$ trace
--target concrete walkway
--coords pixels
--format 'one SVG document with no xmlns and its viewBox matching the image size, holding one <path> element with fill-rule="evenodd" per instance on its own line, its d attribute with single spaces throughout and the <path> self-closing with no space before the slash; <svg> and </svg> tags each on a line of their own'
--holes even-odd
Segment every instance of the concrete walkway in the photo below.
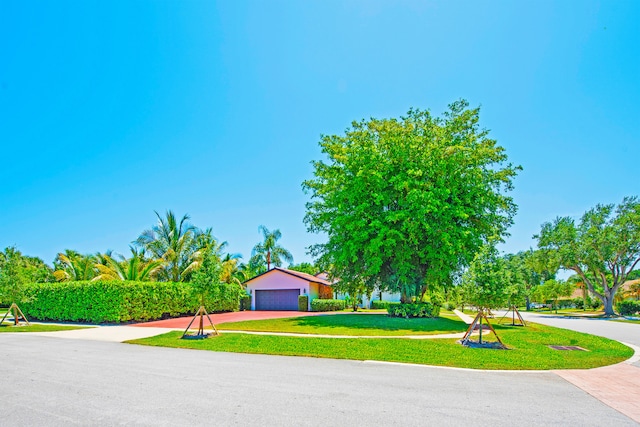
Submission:
<svg viewBox="0 0 640 427">
<path fill-rule="evenodd" d="M 454 309 L 453 312 L 457 316 L 466 324 L 470 326 L 474 319 L 474 318 L 470 316 L 469 316 L 461 311 Z"/>
</svg>

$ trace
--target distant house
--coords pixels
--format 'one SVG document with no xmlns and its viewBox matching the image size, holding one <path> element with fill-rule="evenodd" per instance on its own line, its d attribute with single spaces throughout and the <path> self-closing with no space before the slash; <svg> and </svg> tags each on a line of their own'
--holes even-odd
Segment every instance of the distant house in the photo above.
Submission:
<svg viewBox="0 0 640 427">
<path fill-rule="evenodd" d="M 312 300 L 320 297 L 331 298 L 332 292 L 331 283 L 323 278 L 292 270 L 276 267 L 243 283 L 251 297 L 251 310 L 298 310 L 298 295 L 308 295 L 308 311 Z"/>
</svg>

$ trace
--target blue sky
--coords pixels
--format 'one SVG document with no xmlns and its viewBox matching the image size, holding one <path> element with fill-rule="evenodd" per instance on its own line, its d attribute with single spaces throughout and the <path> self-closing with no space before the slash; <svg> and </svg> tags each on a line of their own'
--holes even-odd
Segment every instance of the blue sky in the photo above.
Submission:
<svg viewBox="0 0 640 427">
<path fill-rule="evenodd" d="M 323 238 L 306 232 L 303 220 L 306 199 L 300 183 L 312 175 L 311 160 L 320 159 L 319 135 L 342 133 L 353 120 L 400 116 L 413 106 L 439 114 L 460 97 L 481 108 L 482 123 L 506 150 L 512 162 L 523 166 L 512 193 L 520 209 L 503 250 L 513 252 L 529 248 L 541 224 L 559 215 L 578 215 L 598 203 L 617 203 L 626 195 L 639 195 L 640 115 L 640 2 L 537 2 L 319 1 L 4 1 L 0 5 L 0 249 L 10 245 L 49 262 L 66 247 L 90 254 L 111 249 L 126 255 L 130 242 L 155 222 L 154 210 L 190 214 L 194 225 L 213 228 L 214 234 L 247 258 L 260 237 L 258 225 L 282 230 L 282 244 L 292 252 L 296 262 L 311 260 L 304 248 Z"/>
</svg>

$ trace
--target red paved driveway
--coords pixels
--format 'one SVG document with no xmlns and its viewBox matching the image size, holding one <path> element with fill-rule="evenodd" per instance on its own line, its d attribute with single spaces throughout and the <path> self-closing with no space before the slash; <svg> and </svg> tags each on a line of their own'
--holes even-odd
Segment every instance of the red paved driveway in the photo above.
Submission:
<svg viewBox="0 0 640 427">
<path fill-rule="evenodd" d="M 305 316 L 325 315 L 328 313 L 312 312 L 282 311 L 241 311 L 239 312 L 234 312 L 214 314 L 210 314 L 211 319 L 214 324 L 251 320 L 260 320 L 278 318 L 285 318 Z M 168 328 L 186 328 L 194 316 L 185 317 L 162 320 L 135 324 L 130 326 L 145 327 Z"/>
</svg>

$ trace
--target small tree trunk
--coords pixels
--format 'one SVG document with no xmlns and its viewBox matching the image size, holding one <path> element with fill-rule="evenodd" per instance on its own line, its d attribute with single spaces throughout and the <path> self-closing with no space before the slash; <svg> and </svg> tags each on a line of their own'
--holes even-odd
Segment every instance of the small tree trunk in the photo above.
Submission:
<svg viewBox="0 0 640 427">
<path fill-rule="evenodd" d="M 482 344 L 482 334 L 483 330 L 482 321 L 482 316 L 480 316 L 479 321 L 479 344 Z"/>
</svg>

